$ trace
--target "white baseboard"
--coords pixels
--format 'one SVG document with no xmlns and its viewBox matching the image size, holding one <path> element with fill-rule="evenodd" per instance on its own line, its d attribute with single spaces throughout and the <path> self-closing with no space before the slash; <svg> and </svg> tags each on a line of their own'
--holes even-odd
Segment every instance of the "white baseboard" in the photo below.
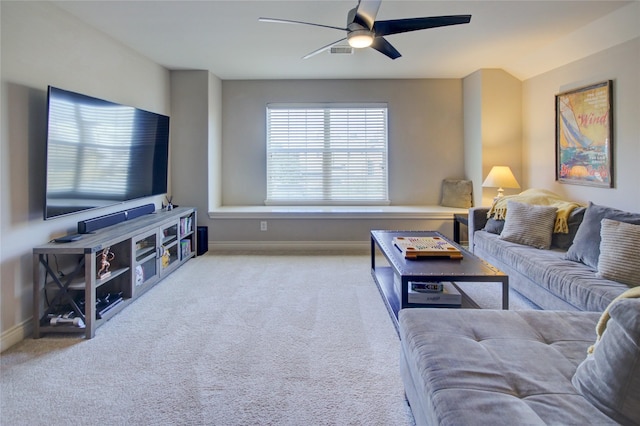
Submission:
<svg viewBox="0 0 640 426">
<path fill-rule="evenodd" d="M 0 352 L 3 352 L 32 334 L 33 332 L 33 328 L 32 319 L 29 319 L 19 324 L 4 332 L 0 336 Z"/>
<path fill-rule="evenodd" d="M 208 246 L 211 251 L 215 252 L 226 251 L 301 251 L 332 251 L 362 253 L 368 253 L 370 249 L 370 241 L 229 241 L 221 242 L 209 241 Z"/>
</svg>

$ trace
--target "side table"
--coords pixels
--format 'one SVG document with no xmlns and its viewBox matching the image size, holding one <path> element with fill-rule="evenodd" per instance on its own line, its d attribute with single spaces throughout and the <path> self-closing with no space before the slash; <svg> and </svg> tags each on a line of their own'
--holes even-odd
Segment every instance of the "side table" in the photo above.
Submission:
<svg viewBox="0 0 640 426">
<path fill-rule="evenodd" d="M 460 225 L 462 224 L 468 227 L 468 214 L 454 214 L 453 231 L 453 238 L 454 242 L 460 244 Z"/>
</svg>

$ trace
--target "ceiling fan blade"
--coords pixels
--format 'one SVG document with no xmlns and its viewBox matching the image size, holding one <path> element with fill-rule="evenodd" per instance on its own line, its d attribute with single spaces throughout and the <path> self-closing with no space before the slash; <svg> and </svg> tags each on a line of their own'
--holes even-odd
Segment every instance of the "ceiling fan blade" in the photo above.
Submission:
<svg viewBox="0 0 640 426">
<path fill-rule="evenodd" d="M 376 36 L 382 36 L 438 27 L 470 23 L 471 15 L 454 15 L 452 16 L 424 17 L 420 18 L 412 18 L 392 20 L 380 21 L 375 22 L 373 30 Z"/>
<path fill-rule="evenodd" d="M 346 40 L 347 40 L 347 38 L 343 38 L 339 40 L 322 47 L 304 56 L 302 59 L 307 59 L 320 53 L 326 50 L 327 50 L 333 46 L 338 44 Z"/>
<path fill-rule="evenodd" d="M 391 59 L 396 59 L 402 55 L 394 48 L 387 40 L 382 37 L 376 37 L 370 47 L 382 53 Z"/>
<path fill-rule="evenodd" d="M 358 5 L 356 9 L 354 20 L 357 23 L 368 28 L 368 29 L 372 29 L 382 0 L 359 0 Z"/>
<path fill-rule="evenodd" d="M 274 18 L 269 18 L 261 17 L 257 19 L 261 22 L 282 23 L 291 24 L 308 25 L 326 28 L 334 29 L 338 30 L 347 31 L 347 29 L 345 28 L 338 27 L 320 24 L 306 22 Z"/>
</svg>

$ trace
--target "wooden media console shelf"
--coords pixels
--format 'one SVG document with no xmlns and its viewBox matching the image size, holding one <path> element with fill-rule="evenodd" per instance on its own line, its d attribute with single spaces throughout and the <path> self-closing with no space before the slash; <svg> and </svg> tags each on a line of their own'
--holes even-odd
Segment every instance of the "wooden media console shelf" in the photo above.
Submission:
<svg viewBox="0 0 640 426">
<path fill-rule="evenodd" d="M 83 332 L 88 339 L 94 337 L 97 328 L 196 254 L 197 243 L 196 236 L 197 213 L 195 209 L 182 207 L 167 211 L 159 211 L 83 235 L 80 240 L 62 243 L 50 243 L 33 248 L 34 322 L 34 338 L 39 338 L 42 333 L 57 332 L 69 333 Z"/>
</svg>

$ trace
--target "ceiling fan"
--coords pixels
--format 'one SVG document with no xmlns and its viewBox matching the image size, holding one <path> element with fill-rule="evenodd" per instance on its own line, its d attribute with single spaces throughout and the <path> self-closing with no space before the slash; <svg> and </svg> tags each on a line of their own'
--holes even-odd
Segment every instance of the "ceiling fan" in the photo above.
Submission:
<svg viewBox="0 0 640 426">
<path fill-rule="evenodd" d="M 384 36 L 413 31 L 445 26 L 470 23 L 471 15 L 461 15 L 426 17 L 376 21 L 375 19 L 382 0 L 358 0 L 358 5 L 348 12 L 346 28 L 307 22 L 273 18 L 258 18 L 262 22 L 268 22 L 294 24 L 308 25 L 347 31 L 346 37 L 322 47 L 306 55 L 303 59 L 311 57 L 347 40 L 351 47 L 358 48 L 371 47 L 392 59 L 396 59 L 402 55 L 386 40 Z"/>
</svg>

